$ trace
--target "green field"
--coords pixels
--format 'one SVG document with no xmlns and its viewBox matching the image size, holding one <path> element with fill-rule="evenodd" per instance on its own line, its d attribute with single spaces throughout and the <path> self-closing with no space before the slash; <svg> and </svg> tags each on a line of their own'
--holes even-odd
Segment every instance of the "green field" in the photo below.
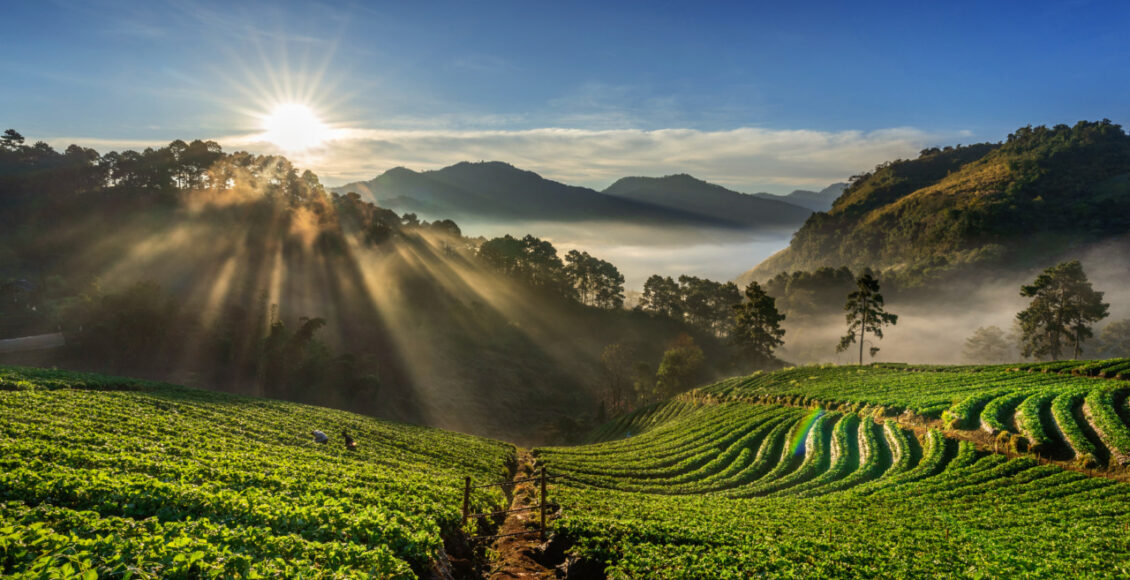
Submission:
<svg viewBox="0 0 1130 580">
<path fill-rule="evenodd" d="M 1118 448 L 1126 428 L 1123 411 L 1130 383 L 1000 368 L 827 367 L 793 369 L 728 380 L 628 415 L 598 431 L 596 438 L 633 435 L 584 447 L 536 449 L 539 460 L 563 477 L 556 490 L 564 508 L 555 525 L 564 542 L 592 560 L 607 563 L 610 577 L 920 577 L 1126 577 L 1130 572 L 1130 485 L 1116 481 L 1127 473 L 1113 462 L 1097 476 L 1065 468 Z M 1020 421 L 1018 437 L 1047 437 L 1041 449 L 1074 454 L 1058 464 L 1041 461 L 1032 455 L 1011 458 L 979 448 L 962 430 L 997 429 L 1005 438 L 1016 426 L 1015 411 L 1028 403 L 1041 423 Z M 1091 421 L 1079 415 L 1086 403 Z"/>
<path fill-rule="evenodd" d="M 25 369 L 0 369 L 0 571 L 6 577 L 158 578 L 181 577 L 413 577 L 427 573 L 444 544 L 444 537 L 460 533 L 463 476 L 489 481 L 505 478 L 515 450 L 511 445 L 438 430 L 389 423 L 335 410 L 98 376 Z M 496 491 L 474 494 L 473 505 L 480 510 L 499 506 L 505 499 Z M 359 441 L 358 452 L 345 451 L 340 434 L 343 428 Z M 329 445 L 315 445 L 309 432 L 318 428 L 334 438 Z"/>
<path fill-rule="evenodd" d="M 926 419 L 938 418 L 945 427 L 958 430 L 979 430 L 998 439 L 1002 446 L 1016 451 L 1028 451 L 1061 460 L 1071 460 L 1083 467 L 1121 467 L 1130 462 L 1130 410 L 1127 406 L 1130 382 L 1100 378 L 1104 376 L 1121 377 L 1130 360 L 1087 362 L 1072 361 L 1015 366 L 961 367 L 913 367 L 894 365 L 856 368 L 834 367 L 805 367 L 726 381 L 693 392 L 687 396 L 708 401 L 738 401 L 802 404 L 862 410 L 870 407 L 888 417 L 908 412 Z"/>
<path fill-rule="evenodd" d="M 878 577 L 1125 577 L 1130 575 L 1130 484 L 1121 461 L 1129 384 L 1092 370 L 1125 364 L 1114 360 L 1105 366 L 985 367 L 806 367 L 729 379 L 621 417 L 593 433 L 593 445 L 534 449 L 536 460 L 558 476 L 550 495 L 560 505 L 549 544 L 615 578 Z M 516 450 L 509 444 L 419 427 L 394 424 L 329 409 L 93 375 L 0 368 L 0 569 L 6 577 L 414 577 L 452 569 L 457 577 L 473 577 L 473 567 L 445 564 L 469 556 L 460 522 L 462 477 L 494 482 L 510 475 Z M 474 510 L 497 509 L 506 501 L 497 490 L 472 494 Z M 347 452 L 339 440 L 345 428 L 361 442 L 360 452 Z M 991 451 L 999 440 L 1031 451 L 1008 456 Z M 308 433 L 319 428 L 336 438 L 329 446 L 316 445 Z"/>
</svg>

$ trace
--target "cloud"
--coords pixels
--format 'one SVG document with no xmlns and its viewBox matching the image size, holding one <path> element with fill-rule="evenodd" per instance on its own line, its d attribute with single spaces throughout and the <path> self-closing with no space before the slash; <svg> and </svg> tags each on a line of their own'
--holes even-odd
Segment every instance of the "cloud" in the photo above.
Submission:
<svg viewBox="0 0 1130 580">
<path fill-rule="evenodd" d="M 952 139 L 956 133 L 933 133 L 913 128 L 834 132 L 749 128 L 715 131 L 688 129 L 637 130 L 633 129 L 588 130 L 549 127 L 524 130 L 389 130 L 349 129 L 340 131 L 340 138 L 307 156 L 308 166 L 330 184 L 369 179 L 397 165 L 419 170 L 435 169 L 462 161 L 502 160 L 562 182 L 603 188 L 619 177 L 634 175 L 658 176 L 684 172 L 744 192 L 766 191 L 785 192 L 798 187 L 819 188 L 867 170 L 884 161 L 916 156 L 922 148 Z"/>
<path fill-rule="evenodd" d="M 743 192 L 769 191 L 782 194 L 797 188 L 818 189 L 892 159 L 914 157 L 924 147 L 952 142 L 963 135 L 959 132 L 931 132 L 909 127 L 864 131 L 775 130 L 750 127 L 716 131 L 689 129 L 613 129 L 601 130 L 550 127 L 521 130 L 495 130 L 439 128 L 392 130 L 335 128 L 336 138 L 316 149 L 286 155 L 301 167 L 311 169 L 329 186 L 370 179 L 399 165 L 416 170 L 438 169 L 461 161 L 500 160 L 558 181 L 601 189 L 623 176 L 660 176 L 683 172 Z M 212 137 L 228 150 L 244 149 L 255 153 L 283 153 L 253 134 Z M 48 139 L 53 146 L 74 142 L 98 148 L 161 146 L 168 142 L 68 138 Z"/>
</svg>

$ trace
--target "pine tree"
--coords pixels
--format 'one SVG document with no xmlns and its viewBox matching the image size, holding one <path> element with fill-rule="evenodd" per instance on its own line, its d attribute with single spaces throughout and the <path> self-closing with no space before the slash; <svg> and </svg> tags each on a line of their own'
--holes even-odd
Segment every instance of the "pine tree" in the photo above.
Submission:
<svg viewBox="0 0 1130 580">
<path fill-rule="evenodd" d="M 879 282 L 868 271 L 856 280 L 857 290 L 849 294 L 844 309 L 847 313 L 848 333 L 842 337 L 835 351 L 844 352 L 857 340 L 856 336 L 858 333 L 859 351 L 859 365 L 863 364 L 863 351 L 865 334 L 869 332 L 879 339 L 883 338 L 882 327 L 886 325 L 896 325 L 898 315 L 885 312 L 883 298 L 879 291 Z M 879 347 L 871 346 L 870 353 L 873 358 L 878 351 Z"/>
<path fill-rule="evenodd" d="M 1103 292 L 1095 291 L 1088 281 L 1079 260 L 1061 263 L 1042 272 L 1032 284 L 1021 287 L 1021 296 L 1034 298 L 1028 307 L 1016 315 L 1022 330 L 1022 354 L 1026 357 L 1032 357 L 1058 359 L 1069 342 L 1073 347 L 1073 358 L 1079 358 L 1082 343 L 1093 335 L 1090 324 L 1107 317 L 1109 304 L 1102 302 Z"/>
<path fill-rule="evenodd" d="M 767 294 L 758 282 L 752 282 L 745 290 L 746 300 L 734 306 L 735 316 L 734 340 L 740 347 L 745 358 L 758 367 L 764 367 L 772 363 L 774 350 L 783 344 L 782 338 L 786 331 L 779 325 L 786 317 L 776 309 L 776 300 Z"/>
</svg>

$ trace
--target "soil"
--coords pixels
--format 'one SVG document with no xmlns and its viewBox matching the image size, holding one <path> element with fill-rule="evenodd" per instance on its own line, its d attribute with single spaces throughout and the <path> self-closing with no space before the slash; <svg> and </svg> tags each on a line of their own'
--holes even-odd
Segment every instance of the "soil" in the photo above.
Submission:
<svg viewBox="0 0 1130 580">
<path fill-rule="evenodd" d="M 492 580 L 519 579 L 542 579 L 559 578 L 554 562 L 545 562 L 548 544 L 540 533 L 541 513 L 537 508 L 509 514 L 497 533 L 502 534 L 528 533 L 497 538 L 491 548 L 498 556 L 492 560 L 491 567 L 486 576 Z M 540 482 L 536 480 L 516 483 L 510 510 L 538 506 L 540 497 Z M 514 477 L 515 481 L 536 477 L 534 459 L 526 449 L 519 453 L 519 464 Z M 557 515 L 547 510 L 547 523 Z"/>
</svg>

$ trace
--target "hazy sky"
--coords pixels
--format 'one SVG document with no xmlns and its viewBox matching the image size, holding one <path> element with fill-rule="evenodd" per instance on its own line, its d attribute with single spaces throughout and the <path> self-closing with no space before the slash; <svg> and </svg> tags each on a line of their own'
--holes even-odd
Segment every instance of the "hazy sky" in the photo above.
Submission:
<svg viewBox="0 0 1130 580">
<path fill-rule="evenodd" d="M 279 102 L 304 102 L 336 130 L 336 140 L 292 157 L 331 184 L 371 177 L 396 165 L 428 170 L 464 160 L 498 159 L 566 182 L 602 188 L 619 176 L 687 173 L 743 191 L 822 187 L 895 157 L 914 155 L 924 146 L 1001 140 L 1017 126 L 1109 118 L 1125 125 L 1130 119 L 1130 2 L 1115 1 L 875 2 L 358 2 L 92 2 L 50 1 L 4 2 L 0 125 L 59 146 L 76 141 L 103 151 L 194 138 L 213 138 L 228 147 L 268 153 L 273 146 L 258 140 L 262 116 Z"/>
</svg>

